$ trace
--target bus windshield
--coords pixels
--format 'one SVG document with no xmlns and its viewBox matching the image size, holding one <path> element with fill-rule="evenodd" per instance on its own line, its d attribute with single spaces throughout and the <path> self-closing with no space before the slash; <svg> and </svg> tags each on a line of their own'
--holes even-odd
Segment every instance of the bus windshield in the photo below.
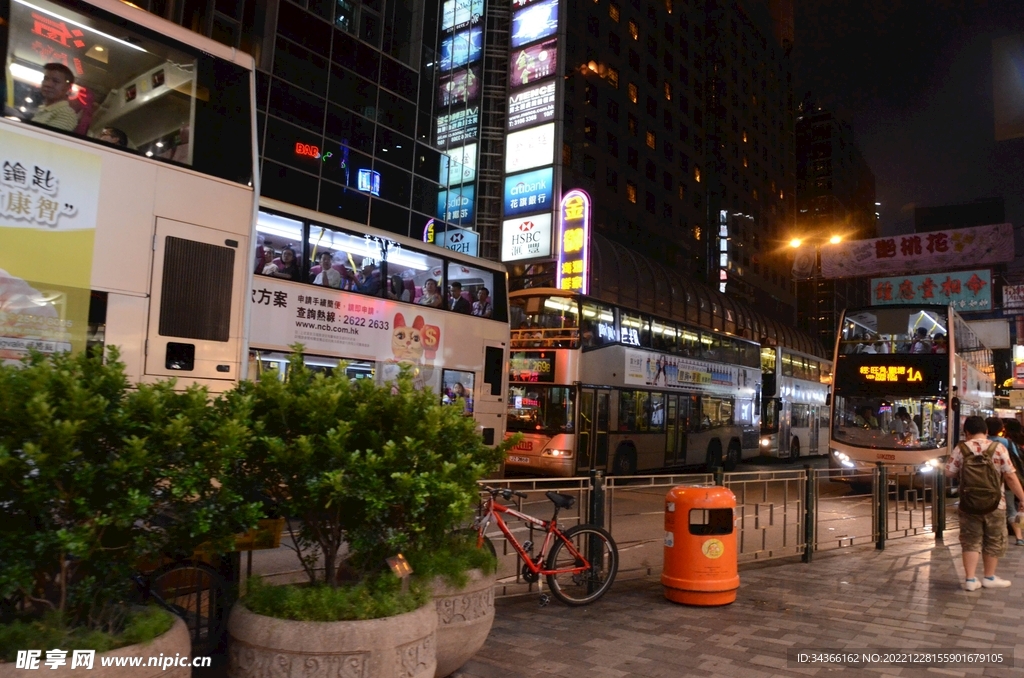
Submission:
<svg viewBox="0 0 1024 678">
<path fill-rule="evenodd" d="M 564 386 L 545 386 L 513 384 L 510 388 L 507 428 L 511 431 L 533 432 L 553 434 L 560 433 L 572 433 L 574 426 L 574 405 L 575 393 L 573 388 Z"/>
<path fill-rule="evenodd" d="M 837 396 L 834 409 L 833 437 L 836 441 L 859 447 L 898 450 L 931 449 L 945 447 L 947 440 L 947 408 L 944 399 L 932 397 L 912 397 L 897 395 L 855 395 Z"/>
<path fill-rule="evenodd" d="M 912 307 L 878 307 L 848 312 L 844 317 L 839 349 L 839 354 L 946 353 L 948 344 L 948 312 L 942 307 Z"/>
</svg>

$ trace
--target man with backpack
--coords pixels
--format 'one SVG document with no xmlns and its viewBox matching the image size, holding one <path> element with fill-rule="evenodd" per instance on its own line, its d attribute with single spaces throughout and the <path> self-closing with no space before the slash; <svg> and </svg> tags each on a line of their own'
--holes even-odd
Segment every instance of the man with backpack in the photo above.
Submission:
<svg viewBox="0 0 1024 678">
<path fill-rule="evenodd" d="M 959 478 L 959 509 L 960 541 L 965 572 L 964 590 L 974 591 L 980 588 L 1003 588 L 1011 586 L 1011 582 L 995 576 L 998 559 L 1006 554 L 1007 546 L 1006 513 L 1003 483 L 1012 490 L 1014 496 L 1024 502 L 1024 492 L 1004 445 L 988 440 L 988 427 L 984 418 L 975 415 L 966 419 L 963 428 L 966 439 L 955 448 L 946 466 L 946 476 Z M 980 555 L 983 562 L 984 577 L 980 581 L 974 576 Z"/>
</svg>

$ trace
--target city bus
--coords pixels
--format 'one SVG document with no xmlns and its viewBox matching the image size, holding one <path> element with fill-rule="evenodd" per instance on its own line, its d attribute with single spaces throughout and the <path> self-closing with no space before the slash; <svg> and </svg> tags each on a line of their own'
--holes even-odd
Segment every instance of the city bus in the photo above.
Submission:
<svg viewBox="0 0 1024 678">
<path fill-rule="evenodd" d="M 246 366 L 244 324 L 250 271 L 246 254 L 251 246 L 257 195 L 253 58 L 117 0 L 10 0 L 0 3 L 0 46 L 6 62 L 0 89 L 4 110 L 0 131 L 0 360 L 17 361 L 32 349 L 51 353 L 117 346 L 132 383 L 171 377 L 222 392 L 236 384 Z"/>
<path fill-rule="evenodd" d="M 444 404 L 461 407 L 474 418 L 487 445 L 504 439 L 509 341 L 507 275 L 504 266 L 367 226 L 264 198 L 257 216 L 256 241 L 251 263 L 253 275 L 249 338 L 253 378 L 284 377 L 293 345 L 302 343 L 305 362 L 316 370 L 332 371 L 344 359 L 349 378 L 369 378 L 383 384 L 393 379 L 404 365 L 411 370 L 417 387 L 432 389 Z"/>
<path fill-rule="evenodd" d="M 762 388 L 763 401 L 761 423 L 760 456 L 795 460 L 804 455 L 824 454 L 823 433 L 828 431 L 828 407 L 826 403 L 831 376 L 831 362 L 812 355 L 777 346 L 763 346 L 761 350 Z"/>
<path fill-rule="evenodd" d="M 507 425 L 510 433 L 520 432 L 524 437 L 506 459 L 506 471 L 568 477 L 597 469 L 619 475 L 664 468 L 695 466 L 733 470 L 741 459 L 757 456 L 760 427 L 761 379 L 759 345 L 753 342 L 650 315 L 551 287 L 519 290 L 510 294 L 512 345 Z"/>
<path fill-rule="evenodd" d="M 830 437 L 830 467 L 852 469 L 872 467 L 878 462 L 903 466 L 912 465 L 927 473 L 938 467 L 959 440 L 961 423 L 968 415 L 992 416 L 995 388 L 992 355 L 965 321 L 951 306 L 901 305 L 845 310 L 835 348 Z"/>
</svg>

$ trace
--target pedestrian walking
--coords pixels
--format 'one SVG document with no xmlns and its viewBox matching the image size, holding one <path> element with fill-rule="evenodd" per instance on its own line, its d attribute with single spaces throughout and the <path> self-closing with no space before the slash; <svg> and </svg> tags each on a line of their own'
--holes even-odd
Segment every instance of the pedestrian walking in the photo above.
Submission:
<svg viewBox="0 0 1024 678">
<path fill-rule="evenodd" d="M 958 477 L 960 542 L 965 573 L 964 590 L 974 591 L 980 588 L 1003 588 L 1011 586 L 1011 582 L 997 577 L 995 573 L 998 559 L 1004 556 L 1007 549 L 1006 504 L 1004 496 L 1004 484 L 1011 489 L 1014 496 L 1024 502 L 1024 492 L 1004 445 L 988 440 L 988 427 L 985 419 L 979 416 L 969 416 L 965 421 L 963 428 L 967 439 L 955 447 L 945 470 L 947 477 Z M 980 581 L 975 577 L 979 556 L 983 563 L 983 577 Z"/>
</svg>

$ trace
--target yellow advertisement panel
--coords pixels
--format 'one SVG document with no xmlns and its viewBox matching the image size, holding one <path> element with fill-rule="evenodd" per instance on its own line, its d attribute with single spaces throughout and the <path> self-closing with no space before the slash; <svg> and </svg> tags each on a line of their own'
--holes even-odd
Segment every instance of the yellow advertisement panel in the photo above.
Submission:
<svg viewBox="0 0 1024 678">
<path fill-rule="evenodd" d="M 101 155 L 32 137 L 6 127 L 0 130 L 0 295 L 0 360 L 18 359 L 32 349 L 48 352 L 83 350 L 86 344 L 94 238 L 97 216 L 101 166 Z"/>
</svg>

